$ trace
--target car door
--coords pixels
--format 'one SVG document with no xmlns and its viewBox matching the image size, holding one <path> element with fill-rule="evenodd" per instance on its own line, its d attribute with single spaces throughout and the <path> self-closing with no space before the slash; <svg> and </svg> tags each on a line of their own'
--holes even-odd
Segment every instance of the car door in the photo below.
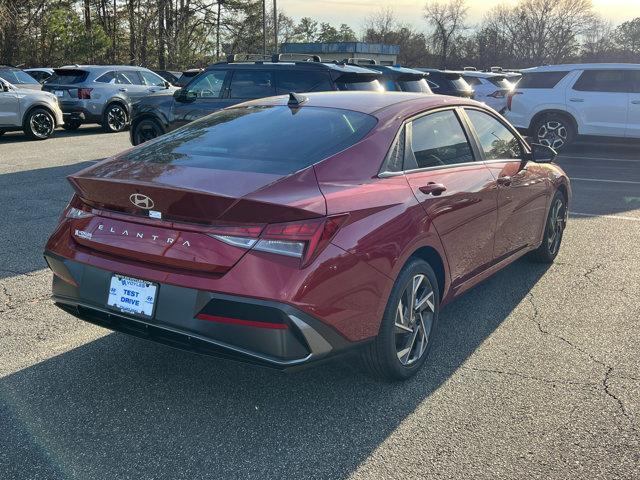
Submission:
<svg viewBox="0 0 640 480">
<path fill-rule="evenodd" d="M 116 74 L 116 82 L 119 86 L 118 91 L 128 97 L 132 103 L 140 99 L 149 94 L 148 88 L 144 82 L 138 71 L 130 70 L 132 71 L 118 71 Z"/>
<path fill-rule="evenodd" d="M 629 107 L 626 133 L 626 137 L 635 138 L 640 138 L 640 70 L 629 70 L 627 73 L 627 82 L 629 94 Z"/>
<path fill-rule="evenodd" d="M 18 92 L 12 90 L 2 82 L 0 82 L 0 126 L 17 126 L 21 125 L 20 117 L 21 118 L 20 100 Z M 8 91 L 4 91 L 6 87 Z"/>
<path fill-rule="evenodd" d="M 196 77 L 186 86 L 181 90 L 179 95 L 174 97 L 173 108 L 173 121 L 174 127 L 180 126 L 233 104 L 231 100 L 224 98 L 227 89 L 229 78 L 229 69 L 217 69 L 203 72 Z"/>
<path fill-rule="evenodd" d="M 629 105 L 629 94 L 626 90 L 626 75 L 624 70 L 584 70 L 573 85 L 566 90 L 566 102 L 569 109 L 577 117 L 579 128 L 579 133 L 585 135 L 624 137 L 626 128 Z"/>
<path fill-rule="evenodd" d="M 476 161 L 477 152 L 474 152 L 456 109 L 452 108 L 430 113 L 415 119 L 407 125 L 406 144 L 405 176 L 415 195 L 438 232 L 444 246 L 450 270 L 452 286 L 456 287 L 488 267 L 493 260 L 494 233 L 497 217 L 497 202 L 496 181 L 482 161 Z"/>
<path fill-rule="evenodd" d="M 536 164 L 523 162 L 524 146 L 516 134 L 496 116 L 472 107 L 466 107 L 465 112 L 485 163 L 497 182 L 497 195 L 498 209 L 494 248 L 494 261 L 499 261 L 539 241 L 545 221 L 549 190 L 545 174 Z"/>
<path fill-rule="evenodd" d="M 165 79 L 158 75 L 150 71 L 142 70 L 138 72 L 144 84 L 147 88 L 147 91 L 149 94 L 154 93 L 161 91 L 166 90 Z"/>
</svg>

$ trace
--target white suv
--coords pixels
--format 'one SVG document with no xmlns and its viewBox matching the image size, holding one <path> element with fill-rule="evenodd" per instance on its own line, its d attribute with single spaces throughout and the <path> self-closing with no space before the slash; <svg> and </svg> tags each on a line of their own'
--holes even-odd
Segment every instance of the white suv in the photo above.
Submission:
<svg viewBox="0 0 640 480">
<path fill-rule="evenodd" d="M 523 70 L 523 76 L 507 100 L 506 116 L 515 127 L 533 137 L 533 141 L 559 149 L 569 144 L 579 135 L 640 138 L 640 64 L 573 64 L 544 66 Z"/>
<path fill-rule="evenodd" d="M 484 103 L 500 113 L 504 113 L 507 106 L 507 96 L 513 91 L 514 85 L 507 79 L 505 75 L 495 73 L 466 70 L 459 72 L 467 82 L 474 90 L 474 99 Z"/>
</svg>

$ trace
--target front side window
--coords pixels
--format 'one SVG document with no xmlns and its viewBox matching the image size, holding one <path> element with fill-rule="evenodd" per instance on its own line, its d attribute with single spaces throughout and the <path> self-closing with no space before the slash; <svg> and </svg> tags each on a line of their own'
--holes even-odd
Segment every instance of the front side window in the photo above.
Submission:
<svg viewBox="0 0 640 480">
<path fill-rule="evenodd" d="M 522 157 L 520 143 L 511 131 L 503 124 L 493 117 L 481 111 L 468 109 L 466 112 L 475 130 L 486 160 L 517 159 Z"/>
<path fill-rule="evenodd" d="M 277 73 L 277 94 L 279 95 L 291 92 L 304 92 L 327 91 L 333 90 L 328 74 L 324 72 L 296 71 L 293 70 L 289 71 L 281 71 Z"/>
<path fill-rule="evenodd" d="M 376 124 L 376 118 L 360 112 L 333 108 L 307 107 L 292 109 L 287 106 L 248 106 L 221 110 L 140 146 L 120 156 L 121 160 L 146 162 L 243 172 L 252 172 L 284 175 L 296 172 L 354 145 L 366 136 Z"/>
<path fill-rule="evenodd" d="M 623 92 L 627 91 L 626 82 L 626 72 L 623 70 L 585 70 L 580 76 L 573 87 L 573 90 L 580 91 L 603 92 Z"/>
<path fill-rule="evenodd" d="M 148 86 L 164 86 L 165 80 L 159 76 L 151 72 L 145 71 L 140 71 L 139 73 L 142 78 L 143 82 Z"/>
<path fill-rule="evenodd" d="M 470 162 L 474 160 L 471 148 L 461 125 L 455 112 L 451 110 L 447 110 L 427 115 L 417 119 L 412 122 L 411 146 L 418 168 L 450 165 Z"/>
<path fill-rule="evenodd" d="M 221 97 L 221 94 L 227 72 L 227 70 L 216 70 L 203 73 L 188 86 L 188 92 L 191 96 L 195 96 L 197 98 L 209 98 L 216 99 Z"/>
<path fill-rule="evenodd" d="M 272 96 L 275 92 L 272 72 L 266 71 L 235 71 L 230 86 L 230 97 L 237 99 L 252 99 Z"/>
<path fill-rule="evenodd" d="M 640 93 L 640 70 L 628 70 L 628 91 L 631 93 Z"/>
</svg>

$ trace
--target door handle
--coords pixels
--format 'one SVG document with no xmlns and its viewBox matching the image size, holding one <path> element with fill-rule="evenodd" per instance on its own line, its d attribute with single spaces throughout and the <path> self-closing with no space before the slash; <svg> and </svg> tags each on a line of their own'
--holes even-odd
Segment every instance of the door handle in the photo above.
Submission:
<svg viewBox="0 0 640 480">
<path fill-rule="evenodd" d="M 579 103 L 584 102 L 584 99 L 580 98 L 570 98 L 570 101 L 573 102 L 577 102 Z"/>
<path fill-rule="evenodd" d="M 512 178 L 509 176 L 502 176 L 497 179 L 497 183 L 502 186 L 510 186 L 512 182 Z"/>
<path fill-rule="evenodd" d="M 632 100 L 631 103 L 636 105 L 640 104 L 640 100 Z"/>
<path fill-rule="evenodd" d="M 121 92 L 126 92 L 129 90 L 126 88 L 119 88 L 118 90 Z"/>
<path fill-rule="evenodd" d="M 425 194 L 430 195 L 438 196 L 443 193 L 447 189 L 444 185 L 439 183 L 429 182 L 428 184 L 419 188 L 420 191 Z"/>
</svg>

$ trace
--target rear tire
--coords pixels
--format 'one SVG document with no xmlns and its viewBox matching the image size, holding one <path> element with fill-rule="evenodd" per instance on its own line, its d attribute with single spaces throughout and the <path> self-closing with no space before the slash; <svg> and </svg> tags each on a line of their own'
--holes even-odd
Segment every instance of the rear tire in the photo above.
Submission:
<svg viewBox="0 0 640 480">
<path fill-rule="evenodd" d="M 124 106 L 118 103 L 112 103 L 107 106 L 103 116 L 102 126 L 104 131 L 108 133 L 117 133 L 125 130 L 129 122 L 128 114 Z"/>
<path fill-rule="evenodd" d="M 161 126 L 156 120 L 150 118 L 146 118 L 136 123 L 133 129 L 132 136 L 134 141 L 134 145 L 139 145 L 155 138 L 165 133 L 164 132 Z"/>
<path fill-rule="evenodd" d="M 544 236 L 541 245 L 529 254 L 529 259 L 538 263 L 551 263 L 555 260 L 560 248 L 564 230 L 566 223 L 567 212 L 566 211 L 567 205 L 565 197 L 562 192 L 556 191 L 551 203 L 548 215 L 545 224 Z"/>
<path fill-rule="evenodd" d="M 53 135 L 56 126 L 54 117 L 49 111 L 43 108 L 35 108 L 29 112 L 24 121 L 23 128 L 24 132 L 30 139 L 37 140 L 43 140 L 47 139 Z"/>
<path fill-rule="evenodd" d="M 70 121 L 65 121 L 62 126 L 64 130 L 70 131 L 74 131 L 79 129 L 82 124 L 82 122 L 78 120 L 68 120 Z"/>
<path fill-rule="evenodd" d="M 532 137 L 535 143 L 539 143 L 553 148 L 558 151 L 564 149 L 574 141 L 577 135 L 577 131 L 571 119 L 564 115 L 554 113 L 550 113 L 544 115 L 535 122 L 532 128 Z"/>
<path fill-rule="evenodd" d="M 432 339 L 438 319 L 440 298 L 436 275 L 430 265 L 422 259 L 413 258 L 403 267 L 393 287 L 385 310 L 378 335 L 362 352 L 362 358 L 366 367 L 374 376 L 387 381 L 405 380 L 416 374 L 425 362 L 433 342 Z"/>
</svg>

